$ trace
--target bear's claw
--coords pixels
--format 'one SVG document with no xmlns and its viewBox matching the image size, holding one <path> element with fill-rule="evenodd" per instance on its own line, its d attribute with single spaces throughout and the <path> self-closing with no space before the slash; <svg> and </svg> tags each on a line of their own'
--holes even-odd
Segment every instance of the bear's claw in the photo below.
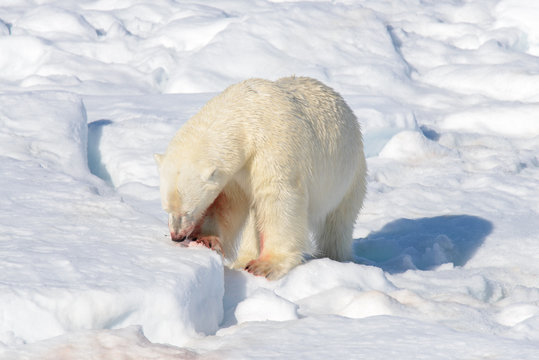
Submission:
<svg viewBox="0 0 539 360">
<path fill-rule="evenodd" d="M 202 244 L 210 249 L 214 250 L 218 252 L 223 256 L 225 256 L 225 254 L 220 242 L 219 237 L 215 236 L 204 236 L 196 238 L 195 242 Z"/>
</svg>

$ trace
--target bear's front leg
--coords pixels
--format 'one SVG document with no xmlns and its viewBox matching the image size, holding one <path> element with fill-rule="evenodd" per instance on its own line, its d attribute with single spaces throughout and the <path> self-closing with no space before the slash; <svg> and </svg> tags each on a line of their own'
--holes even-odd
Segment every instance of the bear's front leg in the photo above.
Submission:
<svg viewBox="0 0 539 360">
<path fill-rule="evenodd" d="M 259 246 L 260 252 L 259 257 L 248 262 L 244 269 L 254 275 L 263 276 L 271 280 L 279 279 L 294 267 L 300 264 L 303 259 L 303 254 L 308 248 L 309 241 L 307 223 L 307 210 L 306 201 L 297 193 L 295 197 L 283 198 L 278 198 L 279 194 L 273 198 L 268 197 L 258 202 L 256 210 L 257 223 L 259 227 Z"/>
<path fill-rule="evenodd" d="M 231 267 L 235 269 L 241 270 L 245 269 L 247 265 L 250 261 L 259 257 L 259 233 L 257 227 L 256 221 L 256 217 L 253 210 L 251 210 L 248 216 L 242 233 L 240 246 L 237 252 L 237 256 Z"/>
</svg>

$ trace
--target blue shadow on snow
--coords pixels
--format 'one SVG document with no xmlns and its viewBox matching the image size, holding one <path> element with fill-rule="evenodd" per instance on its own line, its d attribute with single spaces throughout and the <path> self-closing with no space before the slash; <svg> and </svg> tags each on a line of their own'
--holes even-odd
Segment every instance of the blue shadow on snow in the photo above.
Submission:
<svg viewBox="0 0 539 360">
<path fill-rule="evenodd" d="M 113 123 L 111 120 L 101 119 L 88 124 L 88 137 L 87 148 L 88 166 L 91 173 L 100 178 L 110 185 L 112 184 L 112 179 L 103 162 L 100 148 L 100 144 L 103 131 L 103 127 L 107 126 Z"/>
<path fill-rule="evenodd" d="M 370 233 L 367 237 L 354 240 L 355 263 L 377 266 L 390 273 L 401 273 L 410 269 L 431 270 L 445 263 L 452 263 L 456 266 L 462 266 L 471 259 L 484 240 L 491 232 L 493 228 L 492 223 L 479 217 L 466 215 L 455 215 L 416 219 L 399 219 L 385 225 L 381 230 Z"/>
</svg>

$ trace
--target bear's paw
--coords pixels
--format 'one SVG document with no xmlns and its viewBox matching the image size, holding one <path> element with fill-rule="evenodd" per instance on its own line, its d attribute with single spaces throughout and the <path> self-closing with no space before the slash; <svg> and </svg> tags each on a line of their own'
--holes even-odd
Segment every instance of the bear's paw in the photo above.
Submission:
<svg viewBox="0 0 539 360">
<path fill-rule="evenodd" d="M 225 254 L 218 236 L 201 236 L 196 239 L 195 242 L 203 245 L 210 249 L 214 250 L 218 252 L 219 252 L 224 258 Z"/>
<path fill-rule="evenodd" d="M 263 276 L 270 280 L 276 280 L 280 278 L 286 274 L 287 270 L 279 262 L 268 259 L 263 259 L 260 258 L 249 261 L 245 267 L 246 271 L 256 276 Z"/>
</svg>

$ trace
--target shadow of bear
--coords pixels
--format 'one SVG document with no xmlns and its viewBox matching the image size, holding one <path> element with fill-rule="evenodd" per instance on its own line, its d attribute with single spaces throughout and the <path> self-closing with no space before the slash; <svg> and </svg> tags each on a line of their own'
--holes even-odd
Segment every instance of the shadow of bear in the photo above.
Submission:
<svg viewBox="0 0 539 360">
<path fill-rule="evenodd" d="M 416 219 L 399 219 L 385 225 L 381 230 L 370 233 L 367 237 L 354 240 L 354 262 L 361 264 L 377 266 L 390 273 L 401 273 L 411 269 L 431 270 L 445 263 L 451 263 L 456 266 L 462 266 L 471 259 L 484 240 L 491 232 L 493 228 L 492 223 L 479 217 L 466 215 L 455 215 Z"/>
</svg>

